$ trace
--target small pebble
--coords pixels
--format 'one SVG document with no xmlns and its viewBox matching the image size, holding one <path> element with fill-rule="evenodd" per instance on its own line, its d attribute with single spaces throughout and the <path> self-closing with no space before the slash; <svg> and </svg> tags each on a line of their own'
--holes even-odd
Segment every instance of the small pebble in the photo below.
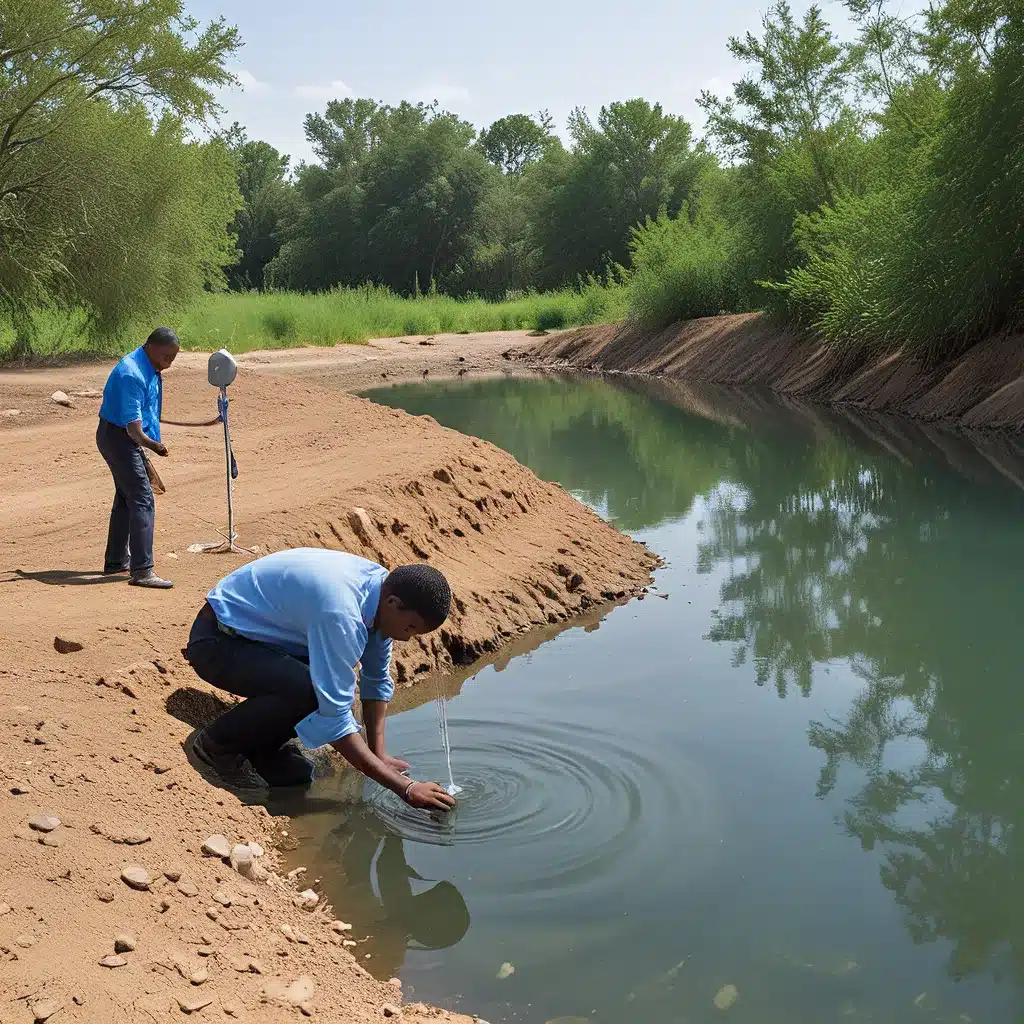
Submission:
<svg viewBox="0 0 1024 1024">
<path fill-rule="evenodd" d="M 114 901 L 115 895 L 112 890 L 107 889 L 105 890 L 98 890 L 97 897 L 102 903 L 110 903 Z"/>
<path fill-rule="evenodd" d="M 313 889 L 307 889 L 300 893 L 299 897 L 303 903 L 308 908 L 314 908 L 319 902 L 320 897 Z"/>
<path fill-rule="evenodd" d="M 353 926 L 351 924 L 338 920 L 336 920 L 331 922 L 331 929 L 336 933 L 340 934 L 346 932 L 351 931 Z"/>
<path fill-rule="evenodd" d="M 197 995 L 193 996 L 175 996 L 176 1000 L 183 1013 L 189 1014 L 197 1012 L 210 1005 L 213 1001 L 212 997 L 202 996 Z"/>
<path fill-rule="evenodd" d="M 151 880 L 147 871 L 142 867 L 138 865 L 126 865 L 121 872 L 121 880 L 130 887 L 139 891 L 145 891 L 150 888 Z"/>
<path fill-rule="evenodd" d="M 15 943 L 22 948 L 30 948 L 35 945 L 37 940 L 32 934 L 22 934 L 15 939 Z"/>
<path fill-rule="evenodd" d="M 254 857 L 259 858 L 265 856 L 265 850 L 260 844 L 252 840 L 250 840 L 247 844 Z"/>
<path fill-rule="evenodd" d="M 295 934 L 292 928 L 289 924 L 285 923 L 280 926 L 280 931 L 290 943 L 295 941 Z"/>
<path fill-rule="evenodd" d="M 72 997 L 75 1005 L 80 1006 L 84 1005 L 86 1001 L 86 998 L 83 994 L 77 993 Z"/>
<path fill-rule="evenodd" d="M 39 1024 L 46 1021 L 60 1009 L 60 1005 L 54 999 L 44 999 L 32 1004 L 32 1010 L 35 1021 Z"/>
<path fill-rule="evenodd" d="M 4 916 L 11 912 L 11 908 L 8 904 L 4 903 L 0 903 L 0 916 Z"/>
<path fill-rule="evenodd" d="M 191 973 L 188 979 L 192 985 L 198 986 L 201 985 L 207 981 L 209 977 L 209 971 L 204 967 L 200 967 Z"/>
<path fill-rule="evenodd" d="M 346 948 L 352 948 L 358 945 L 356 941 L 352 940 L 344 940 L 342 945 Z"/>
<path fill-rule="evenodd" d="M 32 787 L 26 783 L 13 785 L 10 790 L 11 794 L 16 796 L 23 795 L 29 795 L 32 791 Z"/>
<path fill-rule="evenodd" d="M 232 904 L 232 896 L 221 890 L 216 890 L 211 899 L 225 907 L 230 907 Z"/>
<path fill-rule="evenodd" d="M 44 833 L 49 833 L 55 830 L 61 823 L 58 817 L 42 814 L 36 814 L 31 817 L 28 822 L 30 828 L 36 831 Z"/>
<path fill-rule="evenodd" d="M 401 1015 L 401 1010 L 397 1007 L 391 1004 L 385 1004 L 382 1008 L 383 1015 L 388 1018 L 397 1017 Z"/>
<path fill-rule="evenodd" d="M 57 848 L 62 845 L 61 837 L 50 834 L 44 834 L 39 837 L 39 842 L 40 844 L 48 847 Z"/>
<path fill-rule="evenodd" d="M 188 879 L 180 881 L 177 887 L 179 893 L 186 897 L 194 897 L 198 895 L 199 891 L 197 886 Z"/>
<path fill-rule="evenodd" d="M 219 834 L 215 834 L 208 837 L 203 844 L 202 849 L 205 854 L 218 857 L 226 860 L 230 855 L 232 847 L 229 841 L 225 836 Z"/>
<path fill-rule="evenodd" d="M 222 1003 L 222 1008 L 225 1014 L 232 1017 L 238 1017 L 241 1015 L 242 1009 L 241 1005 L 235 1000 L 230 1000 Z"/>
<path fill-rule="evenodd" d="M 402 983 L 401 979 L 396 977 L 389 979 L 388 984 L 393 987 L 400 990 L 402 989 Z"/>
<path fill-rule="evenodd" d="M 716 1009 L 723 1012 L 727 1011 L 735 1004 L 739 997 L 739 989 L 733 984 L 728 984 L 719 989 L 714 998 L 713 1003 Z"/>
<path fill-rule="evenodd" d="M 126 933 L 121 933 L 114 938 L 114 948 L 116 953 L 121 953 L 134 951 L 137 947 L 137 940 L 133 935 Z"/>
<path fill-rule="evenodd" d="M 511 976 L 515 973 L 515 966 L 508 962 L 506 962 L 501 965 L 497 974 L 498 980 L 503 980 Z"/>
<path fill-rule="evenodd" d="M 162 899 L 159 905 L 159 909 L 160 913 L 166 913 L 171 909 L 172 905 L 170 901 L 166 899 Z"/>
<path fill-rule="evenodd" d="M 310 945 L 310 939 L 305 933 L 295 928 L 293 932 L 295 941 L 304 945 Z"/>
<path fill-rule="evenodd" d="M 219 920 L 219 913 L 216 907 L 210 907 L 205 910 L 206 915 L 210 920 L 215 921 Z"/>
<path fill-rule="evenodd" d="M 102 958 L 99 962 L 100 965 L 108 968 L 115 968 L 125 966 L 128 962 L 123 956 L 117 955 L 109 955 Z"/>
</svg>

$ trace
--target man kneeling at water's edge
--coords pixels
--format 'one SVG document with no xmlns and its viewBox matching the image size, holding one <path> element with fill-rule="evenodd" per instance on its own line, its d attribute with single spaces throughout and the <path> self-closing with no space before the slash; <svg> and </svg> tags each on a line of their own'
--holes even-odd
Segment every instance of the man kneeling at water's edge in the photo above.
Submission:
<svg viewBox="0 0 1024 1024">
<path fill-rule="evenodd" d="M 387 754 L 384 740 L 386 709 L 395 689 L 389 671 L 392 643 L 437 630 L 448 617 L 451 603 L 450 585 L 439 571 L 425 564 L 406 565 L 391 572 L 378 564 L 347 553 L 323 549 L 291 549 L 264 556 L 232 572 L 214 587 L 193 625 L 185 656 L 199 676 L 214 686 L 245 698 L 195 735 L 192 757 L 229 787 L 244 789 L 309 784 L 314 764 L 290 741 L 296 737 L 310 750 L 329 744 L 364 775 L 393 791 L 414 808 L 447 810 L 456 802 L 438 783 L 409 780 L 407 763 Z M 366 742 L 353 714 L 357 666 Z"/>
</svg>

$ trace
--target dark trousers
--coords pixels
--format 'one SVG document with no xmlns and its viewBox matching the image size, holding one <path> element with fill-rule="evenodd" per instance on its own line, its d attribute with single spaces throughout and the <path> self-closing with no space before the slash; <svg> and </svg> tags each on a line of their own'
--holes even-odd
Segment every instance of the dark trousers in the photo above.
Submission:
<svg viewBox="0 0 1024 1024">
<path fill-rule="evenodd" d="M 155 567 L 153 552 L 155 520 L 155 502 L 140 448 L 129 436 L 124 428 L 118 427 L 101 418 L 96 435 L 97 448 L 110 469 L 115 484 L 115 495 L 110 517 L 104 565 L 105 571 L 114 572 L 129 567 L 133 575 L 142 573 Z"/>
<path fill-rule="evenodd" d="M 223 714 L 206 728 L 207 735 L 218 750 L 259 758 L 273 753 L 295 736 L 295 725 L 318 708 L 318 703 L 307 663 L 270 645 L 222 632 L 207 605 L 194 622 L 184 654 L 198 675 L 211 685 L 246 699 Z"/>
</svg>

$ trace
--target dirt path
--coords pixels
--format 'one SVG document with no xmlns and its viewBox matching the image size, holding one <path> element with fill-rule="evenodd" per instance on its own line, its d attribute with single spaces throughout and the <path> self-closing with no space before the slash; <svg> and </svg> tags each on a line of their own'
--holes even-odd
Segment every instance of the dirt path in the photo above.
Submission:
<svg viewBox="0 0 1024 1024">
<path fill-rule="evenodd" d="M 393 1010 L 409 1020 L 439 1012 L 404 1008 L 397 987 L 372 979 L 358 959 L 360 936 L 334 930 L 327 910 L 295 905 L 295 892 L 313 880 L 248 880 L 200 849 L 210 833 L 222 833 L 232 842 L 259 841 L 268 870 L 288 826 L 208 785 L 189 768 L 180 748 L 188 733 L 222 705 L 181 660 L 180 649 L 207 589 L 242 558 L 188 553 L 189 544 L 216 539 L 224 520 L 223 450 L 218 429 L 165 428 L 171 456 L 159 465 L 169 493 L 157 498 L 157 564 L 178 585 L 169 594 L 140 591 L 98 577 L 112 487 L 92 438 L 106 366 L 0 374 L 0 408 L 21 410 L 0 420 L 0 583 L 5 613 L 0 629 L 0 884 L 0 1023 L 32 1021 L 58 1005 L 54 1021 L 158 1021 L 193 1008 L 204 1019 L 279 1021 L 307 1013 L 331 1021 L 380 1022 Z M 469 368 L 472 373 L 502 372 L 502 352 L 528 343 L 519 336 L 444 338 L 424 347 L 415 339 L 324 351 L 304 350 L 248 355 L 231 393 L 233 441 L 239 468 L 236 523 L 241 543 L 267 551 L 304 544 L 344 547 L 391 565 L 427 557 L 451 578 L 457 607 L 445 631 L 397 651 L 396 674 L 404 688 L 435 670 L 459 668 L 540 628 L 549 629 L 644 589 L 655 561 L 645 549 L 616 533 L 554 485 L 546 485 L 497 448 L 442 428 L 428 417 L 412 417 L 339 392 L 381 380 Z M 205 357 L 185 354 L 166 380 L 165 416 L 192 419 L 212 414 L 215 394 L 205 382 Z M 135 939 L 122 967 L 100 966 L 122 931 Z M 146 869 L 150 886 L 138 891 L 120 879 L 128 863 Z M 38 813 L 61 820 L 52 833 L 31 827 Z M 57 388 L 72 396 L 72 409 L 49 400 Z"/>
</svg>

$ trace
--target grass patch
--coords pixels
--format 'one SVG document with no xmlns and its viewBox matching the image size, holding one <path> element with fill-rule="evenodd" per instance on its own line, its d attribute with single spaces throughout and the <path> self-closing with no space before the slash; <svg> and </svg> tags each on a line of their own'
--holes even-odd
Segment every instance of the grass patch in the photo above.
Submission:
<svg viewBox="0 0 1024 1024">
<path fill-rule="evenodd" d="M 316 295 L 286 292 L 254 293 L 207 293 L 192 305 L 164 314 L 160 320 L 176 330 L 185 349 L 207 351 L 225 347 L 234 353 L 299 345 L 330 346 L 340 343 L 363 343 L 373 338 L 446 333 L 471 333 L 504 330 L 544 330 L 623 319 L 628 307 L 628 289 L 621 283 L 605 284 L 591 280 L 578 289 L 515 295 L 502 302 L 453 298 L 435 294 L 406 299 L 380 287 L 337 289 Z M 97 338 L 90 333 L 86 316 L 77 310 L 70 313 L 40 309 L 34 318 L 33 358 L 43 361 L 58 358 L 72 359 L 87 355 L 118 355 L 140 344 L 155 324 L 141 324 L 115 338 Z M 0 322 L 0 363 L 10 362 L 14 336 L 9 326 Z"/>
</svg>

